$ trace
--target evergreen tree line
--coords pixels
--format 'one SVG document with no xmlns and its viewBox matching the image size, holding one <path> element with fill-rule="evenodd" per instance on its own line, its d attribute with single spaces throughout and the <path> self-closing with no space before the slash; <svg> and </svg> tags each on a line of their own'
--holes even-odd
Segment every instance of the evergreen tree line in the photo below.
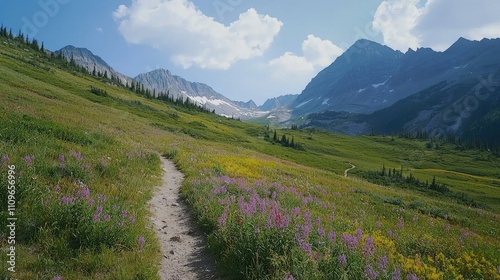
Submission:
<svg viewBox="0 0 500 280">
<path fill-rule="evenodd" d="M 273 144 L 279 144 L 285 147 L 288 147 L 300 150 L 305 150 L 305 149 L 302 143 L 296 142 L 293 135 L 291 137 L 284 134 L 283 134 L 280 138 L 276 130 L 274 130 L 272 138 L 270 135 L 270 131 L 268 126 L 266 126 L 266 131 L 264 135 L 264 139 L 269 142 Z"/>
<path fill-rule="evenodd" d="M 386 168 L 384 164 L 380 171 L 366 171 L 358 172 L 363 178 L 370 182 L 381 185 L 388 186 L 393 186 L 403 188 L 417 189 L 423 191 L 431 191 L 434 193 L 438 193 L 447 197 L 454 199 L 459 203 L 469 206 L 479 208 L 487 209 L 486 205 L 472 199 L 464 193 L 451 191 L 449 187 L 444 184 L 438 183 L 435 175 L 430 183 L 428 180 L 424 182 L 414 177 L 411 171 L 406 177 L 403 173 L 403 165 L 400 169 L 392 168 Z"/>
<path fill-rule="evenodd" d="M 426 131 L 420 130 L 416 132 L 400 132 L 398 135 L 399 138 L 410 139 L 417 139 L 421 140 L 428 141 L 427 148 L 432 149 L 432 148 L 439 149 L 442 143 L 447 143 L 452 144 L 463 150 L 469 150 L 474 149 L 479 150 L 488 151 L 497 156 L 500 156 L 500 142 L 494 143 L 486 139 L 474 138 L 468 138 L 464 139 L 455 135 L 451 133 L 444 135 L 439 135 L 437 136 L 431 135 Z"/>
<path fill-rule="evenodd" d="M 61 52 L 57 53 L 46 51 L 43 41 L 40 45 L 36 39 L 30 39 L 19 30 L 17 37 L 13 34 L 12 29 L 7 30 L 7 28 L 2 24 L 0 28 L 0 37 L 14 41 L 22 45 L 30 48 L 38 52 L 50 62 L 66 70 L 77 72 L 92 76 L 97 79 L 102 81 L 131 91 L 137 94 L 145 97 L 149 99 L 155 99 L 194 111 L 210 113 L 215 113 L 215 110 L 211 111 L 205 107 L 199 105 L 187 98 L 185 99 L 181 96 L 174 98 L 169 92 L 165 93 L 161 92 L 157 94 L 155 90 L 146 89 L 142 83 L 133 81 L 129 85 L 127 81 L 123 82 L 118 76 L 113 75 L 107 71 L 101 72 L 94 67 L 92 71 L 83 66 L 78 66 L 74 58 L 75 57 L 68 58 Z M 91 86 L 91 92 L 97 95 L 107 96 L 106 92 L 100 89 Z"/>
</svg>

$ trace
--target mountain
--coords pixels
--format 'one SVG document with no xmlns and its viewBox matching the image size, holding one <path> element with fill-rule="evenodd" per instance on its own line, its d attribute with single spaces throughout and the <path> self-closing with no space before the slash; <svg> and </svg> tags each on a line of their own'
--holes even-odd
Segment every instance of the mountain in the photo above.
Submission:
<svg viewBox="0 0 500 280">
<path fill-rule="evenodd" d="M 133 79 L 120 73 L 115 70 L 109 65 L 100 57 L 94 54 L 86 48 L 79 48 L 69 45 L 55 52 L 58 56 L 61 52 L 68 61 L 74 60 L 77 65 L 82 66 L 88 70 L 86 71 L 92 72 L 94 71 L 109 75 L 109 77 L 113 76 L 119 79 L 123 84 L 130 83 Z"/>
<path fill-rule="evenodd" d="M 377 43 L 366 40 L 359 40 L 342 55 L 315 77 L 310 82 L 292 105 L 294 117 L 316 112 L 332 111 L 368 114 L 390 106 L 398 101 L 444 81 L 454 83 L 490 73 L 498 61 L 498 40 L 471 41 L 461 38 L 445 52 L 437 52 L 427 48 L 420 48 L 415 51 L 410 49 L 404 54 Z"/>
<path fill-rule="evenodd" d="M 299 95 L 287 94 L 289 95 L 284 95 L 266 100 L 263 105 L 262 105 L 257 108 L 263 111 L 272 111 L 278 109 L 284 108 L 288 108 L 298 96 Z"/>
<path fill-rule="evenodd" d="M 211 110 L 215 110 L 216 113 L 224 116 L 244 119 L 248 119 L 261 116 L 265 113 L 258 110 L 257 106 L 253 101 L 245 102 L 235 102 L 218 93 L 206 84 L 188 81 L 179 76 L 173 75 L 168 70 L 160 69 L 145 73 L 139 75 L 133 79 L 122 74 L 115 70 L 100 57 L 85 48 L 79 48 L 69 45 L 55 52 L 55 54 L 62 54 L 69 61 L 73 60 L 76 64 L 85 68 L 91 73 L 95 70 L 96 72 L 101 74 L 115 77 L 120 80 L 123 84 L 130 84 L 134 81 L 142 84 L 151 91 L 168 93 L 175 97 L 189 98 L 193 101 Z"/>
<path fill-rule="evenodd" d="M 170 71 L 163 69 L 158 69 L 150 72 L 141 74 L 134 78 L 135 81 L 142 83 L 145 87 L 158 92 L 168 93 L 172 96 L 176 97 L 188 98 L 197 103 L 211 110 L 215 110 L 217 114 L 236 118 L 247 119 L 260 116 L 264 113 L 254 110 L 251 103 L 256 107 L 252 100 L 243 105 L 250 107 L 239 106 L 238 104 L 212 89 L 211 87 L 205 84 L 196 82 L 190 82 L 179 76 L 173 75 Z"/>
<path fill-rule="evenodd" d="M 308 126 L 321 127 L 330 130 L 350 134 L 366 134 L 371 132 L 389 134 L 403 132 L 411 132 L 415 134 L 421 131 L 434 135 L 465 139 L 477 139 L 492 144 L 499 143 L 500 135 L 498 128 L 500 124 L 500 55 L 500 39 L 484 39 L 480 41 L 471 41 L 461 38 L 444 52 L 436 52 L 430 49 L 410 50 L 400 58 L 399 68 L 386 83 L 387 88 L 407 89 L 408 91 L 403 98 L 382 109 L 368 113 L 333 111 L 314 114 L 310 115 Z"/>
<path fill-rule="evenodd" d="M 255 110 L 259 108 L 258 107 L 253 100 L 249 100 L 248 102 L 240 101 L 233 101 L 236 105 L 242 108 L 251 109 Z"/>
</svg>

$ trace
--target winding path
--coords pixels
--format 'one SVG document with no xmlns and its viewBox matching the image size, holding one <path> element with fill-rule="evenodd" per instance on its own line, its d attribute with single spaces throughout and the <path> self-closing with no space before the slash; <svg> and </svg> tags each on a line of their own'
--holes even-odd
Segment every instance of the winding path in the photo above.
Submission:
<svg viewBox="0 0 500 280">
<path fill-rule="evenodd" d="M 351 165 L 351 168 L 346 169 L 344 172 L 344 176 L 347 177 L 348 177 L 348 172 L 356 168 L 356 166 L 349 162 L 349 165 Z"/>
<path fill-rule="evenodd" d="M 190 213 L 190 210 L 179 197 L 179 189 L 184 178 L 183 174 L 177 170 L 173 162 L 161 157 L 163 170 L 162 185 L 157 187 L 153 197 L 149 202 L 150 207 L 152 214 L 151 221 L 158 239 L 161 244 L 161 252 L 162 258 L 159 275 L 162 280 L 215 279 L 221 279 L 220 275 L 217 271 L 216 265 L 214 259 L 205 249 L 206 240 L 201 231 L 196 228 L 195 223 Z"/>
</svg>

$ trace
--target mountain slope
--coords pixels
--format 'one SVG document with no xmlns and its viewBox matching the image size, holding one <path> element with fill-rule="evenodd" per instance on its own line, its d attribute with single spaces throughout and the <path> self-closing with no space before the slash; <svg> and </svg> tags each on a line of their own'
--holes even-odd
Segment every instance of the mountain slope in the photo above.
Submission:
<svg viewBox="0 0 500 280">
<path fill-rule="evenodd" d="M 277 109 L 283 108 L 287 108 L 295 101 L 298 96 L 299 95 L 287 94 L 289 95 L 284 95 L 266 100 L 263 105 L 259 106 L 259 109 L 263 111 L 273 111 Z"/>
<path fill-rule="evenodd" d="M 207 107 L 208 109 L 213 110 L 218 114 L 230 117 L 249 118 L 260 114 L 252 108 L 244 108 L 239 106 L 229 99 L 214 90 L 208 85 L 201 83 L 188 81 L 179 76 L 171 74 L 170 71 L 163 69 L 158 69 L 150 72 L 141 74 L 134 78 L 135 81 L 142 83 L 145 87 L 158 92 L 168 93 L 172 96 L 176 97 L 189 98 L 199 104 Z"/>
<path fill-rule="evenodd" d="M 333 111 L 340 111 L 367 114 L 390 106 L 396 102 L 441 82 L 457 83 L 483 75 L 491 74 L 500 64 L 500 39 L 491 40 L 471 41 L 461 38 L 445 52 L 437 52 L 427 48 L 421 48 L 415 51 L 410 49 L 404 54 L 368 40 L 361 40 L 357 42 L 333 63 L 322 71 L 311 81 L 293 104 L 294 116 L 305 115 L 312 112 Z"/>
<path fill-rule="evenodd" d="M 85 48 L 79 48 L 69 45 L 55 52 L 55 54 L 62 54 L 69 61 L 73 60 L 76 64 L 85 68 L 90 74 L 94 71 L 99 72 L 103 75 L 107 74 L 109 78 L 110 77 L 115 77 L 119 79 L 123 84 L 129 83 L 133 80 L 131 78 L 124 75 L 115 70 L 100 57 L 94 54 L 89 50 Z"/>
</svg>

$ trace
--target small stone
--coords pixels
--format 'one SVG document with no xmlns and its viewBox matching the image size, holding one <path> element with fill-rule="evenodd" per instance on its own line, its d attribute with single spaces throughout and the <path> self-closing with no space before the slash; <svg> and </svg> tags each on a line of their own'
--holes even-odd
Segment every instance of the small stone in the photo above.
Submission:
<svg viewBox="0 0 500 280">
<path fill-rule="evenodd" d="M 170 258 L 168 256 L 164 254 L 163 257 L 167 259 Z M 172 253 L 174 252 L 172 251 L 171 251 Z"/>
<path fill-rule="evenodd" d="M 171 238 L 170 237 L 170 241 L 177 242 L 181 242 L 181 237 L 179 236 L 175 236 Z"/>
<path fill-rule="evenodd" d="M 177 203 L 172 203 L 171 206 L 177 207 L 181 206 Z"/>
<path fill-rule="evenodd" d="M 173 255 L 175 254 L 174 251 L 174 250 L 172 250 L 169 252 L 172 256 Z"/>
</svg>

